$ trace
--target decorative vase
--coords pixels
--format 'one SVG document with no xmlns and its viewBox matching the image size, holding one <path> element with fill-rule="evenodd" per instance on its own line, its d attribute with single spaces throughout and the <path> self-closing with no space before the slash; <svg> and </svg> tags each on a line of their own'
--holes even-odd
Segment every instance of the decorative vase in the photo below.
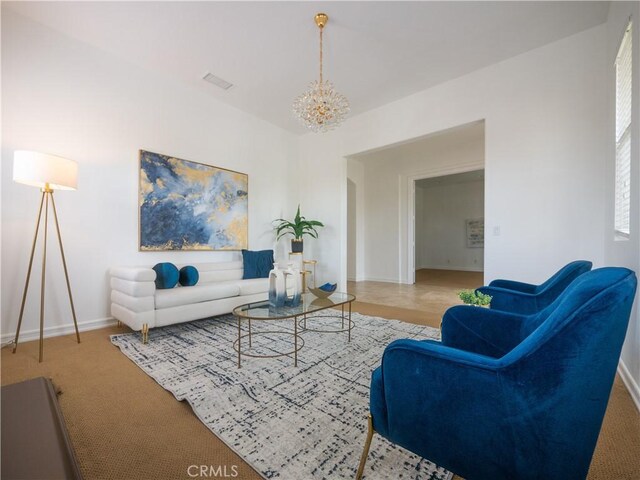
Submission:
<svg viewBox="0 0 640 480">
<path fill-rule="evenodd" d="M 291 242 L 291 252 L 294 253 L 302 253 L 303 251 L 303 239 L 292 239 Z"/>
<path fill-rule="evenodd" d="M 295 307 L 299 305 L 300 303 L 302 291 L 302 279 L 301 272 L 290 262 L 286 271 L 284 272 L 285 276 L 285 298 L 286 296 L 285 304 L 286 306 Z"/>
<path fill-rule="evenodd" d="M 287 298 L 286 283 L 286 276 L 284 271 L 280 270 L 275 263 L 273 268 L 269 274 L 269 294 L 268 292 L 269 305 L 276 308 L 283 307 Z"/>
</svg>

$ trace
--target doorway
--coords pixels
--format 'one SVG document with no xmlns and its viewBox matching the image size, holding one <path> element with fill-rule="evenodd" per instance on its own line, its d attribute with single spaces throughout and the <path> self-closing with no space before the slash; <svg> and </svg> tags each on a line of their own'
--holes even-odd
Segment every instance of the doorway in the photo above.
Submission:
<svg viewBox="0 0 640 480">
<path fill-rule="evenodd" d="M 469 277 L 482 278 L 484 266 L 484 168 L 460 173 L 417 179 L 413 179 L 413 203 L 414 207 L 413 224 L 414 282 L 442 283 L 452 282 Z"/>
<path fill-rule="evenodd" d="M 347 178 L 351 183 L 346 184 L 347 208 L 345 214 L 345 268 L 349 280 L 409 284 L 415 283 L 415 202 L 416 182 L 424 179 L 484 170 L 484 121 L 480 120 L 401 143 L 347 157 Z"/>
</svg>

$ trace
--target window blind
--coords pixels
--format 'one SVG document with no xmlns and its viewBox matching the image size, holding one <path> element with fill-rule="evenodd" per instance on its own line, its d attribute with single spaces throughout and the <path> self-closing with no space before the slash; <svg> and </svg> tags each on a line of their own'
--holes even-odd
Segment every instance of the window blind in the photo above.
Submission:
<svg viewBox="0 0 640 480">
<path fill-rule="evenodd" d="M 616 80 L 616 118 L 615 139 L 616 143 L 615 162 L 615 229 L 617 233 L 629 236 L 630 230 L 630 193 L 631 135 L 632 78 L 632 25 L 629 23 L 621 43 L 615 64 Z"/>
</svg>

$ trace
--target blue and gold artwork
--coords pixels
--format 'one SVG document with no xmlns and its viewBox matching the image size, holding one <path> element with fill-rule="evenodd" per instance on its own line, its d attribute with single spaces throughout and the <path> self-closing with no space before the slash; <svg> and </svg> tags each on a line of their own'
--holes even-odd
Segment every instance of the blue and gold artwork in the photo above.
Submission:
<svg viewBox="0 0 640 480">
<path fill-rule="evenodd" d="M 139 197 L 140 219 L 140 251 L 175 250 L 237 250 L 246 249 L 248 244 L 248 175 L 142 150 L 140 154 L 140 176 Z"/>
</svg>

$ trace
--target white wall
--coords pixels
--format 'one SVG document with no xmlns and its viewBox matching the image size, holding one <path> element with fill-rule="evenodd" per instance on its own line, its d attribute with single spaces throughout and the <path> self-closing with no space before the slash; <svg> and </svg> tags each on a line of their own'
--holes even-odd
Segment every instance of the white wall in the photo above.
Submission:
<svg viewBox="0 0 640 480">
<path fill-rule="evenodd" d="M 301 141 L 302 170 L 307 178 L 317 176 L 319 180 L 300 193 L 307 202 L 323 197 L 323 203 L 317 205 L 317 215 L 335 218 L 334 231 L 323 238 L 320 255 L 336 277 L 346 280 L 346 214 L 344 185 L 346 170 L 344 157 L 404 141 L 485 118 L 486 142 L 485 214 L 487 231 L 492 232 L 494 226 L 501 226 L 501 236 L 488 235 L 485 240 L 485 278 L 507 277 L 536 282 L 546 278 L 560 266 L 576 258 L 589 258 L 598 266 L 603 264 L 604 240 L 604 165 L 602 159 L 606 156 L 607 110 L 605 63 L 606 28 L 599 26 L 349 119 L 341 128 L 326 135 L 305 135 Z M 379 191 L 400 189 L 395 180 L 391 178 L 377 187 Z"/>
<path fill-rule="evenodd" d="M 351 158 L 347 160 L 347 177 L 354 190 L 355 195 L 352 197 L 348 197 L 348 217 L 349 227 L 353 233 L 350 238 L 347 252 L 348 266 L 347 276 L 350 281 L 361 281 L 365 279 L 365 212 L 364 208 L 365 200 L 365 186 L 364 167 L 363 163 L 356 159 Z M 356 223 L 352 223 L 354 219 Z"/>
<path fill-rule="evenodd" d="M 416 256 L 416 268 L 421 268 L 476 271 L 483 271 L 484 259 L 484 248 L 471 248 L 466 245 L 466 219 L 484 218 L 484 180 L 455 183 L 416 188 L 416 234 L 415 238 Z"/>
<path fill-rule="evenodd" d="M 459 129 L 410 143 L 357 156 L 364 167 L 365 194 L 364 199 L 364 215 L 365 219 L 364 238 L 365 249 L 364 262 L 365 278 L 368 280 L 392 282 L 413 283 L 413 277 L 407 266 L 409 249 L 409 202 L 411 179 L 416 176 L 437 176 L 442 171 L 453 169 L 462 171 L 483 168 L 484 162 L 484 132 L 481 124 L 464 128 L 472 130 L 472 134 L 462 135 Z"/>
<path fill-rule="evenodd" d="M 425 189 L 420 187 L 416 182 L 415 189 L 415 261 L 415 268 L 418 269 L 424 268 L 427 263 L 426 258 L 427 251 L 426 238 L 425 210 L 428 208 L 425 204 L 424 197 Z"/>
<path fill-rule="evenodd" d="M 607 31 L 606 72 L 606 89 L 609 100 L 606 131 L 607 137 L 605 191 L 605 224 L 604 228 L 605 258 L 607 264 L 625 266 L 640 273 L 640 139 L 638 135 L 640 122 L 640 10 L 638 2 L 612 2 L 606 27 Z M 622 37 L 631 15 L 634 19 L 633 32 L 633 85 L 632 96 L 631 195 L 630 238 L 626 240 L 615 240 L 614 235 L 614 202 L 615 158 L 615 73 L 613 67 Z M 621 358 L 620 373 L 640 410 L 640 310 L 638 306 L 640 295 L 637 295 Z"/>
<path fill-rule="evenodd" d="M 347 276 L 349 280 L 355 280 L 357 275 L 357 193 L 357 189 L 356 185 L 353 181 L 348 179 L 347 182 L 347 208 L 348 230 L 347 228 L 348 251 Z"/>
<path fill-rule="evenodd" d="M 297 140 L 293 135 L 189 88 L 178 85 L 4 9 L 2 19 L 2 333 L 9 336 L 15 331 L 40 193 L 34 188 L 12 182 L 12 154 L 17 148 L 55 153 L 76 160 L 79 165 L 78 191 L 55 193 L 78 319 L 87 326 L 109 317 L 108 268 L 120 264 L 152 265 L 160 261 L 182 263 L 223 260 L 241 257 L 237 252 L 138 252 L 137 237 L 138 152 L 141 148 L 244 172 L 249 175 L 249 245 L 251 249 L 272 248 L 275 243 L 270 221 L 283 215 L 292 215 L 298 200 Z M 55 237 L 50 236 L 47 277 L 46 326 L 53 332 L 72 322 Z M 36 258 L 22 332 L 27 334 L 38 329 L 40 259 Z M 282 240 L 277 253 L 284 255 L 287 243 Z"/>
</svg>

